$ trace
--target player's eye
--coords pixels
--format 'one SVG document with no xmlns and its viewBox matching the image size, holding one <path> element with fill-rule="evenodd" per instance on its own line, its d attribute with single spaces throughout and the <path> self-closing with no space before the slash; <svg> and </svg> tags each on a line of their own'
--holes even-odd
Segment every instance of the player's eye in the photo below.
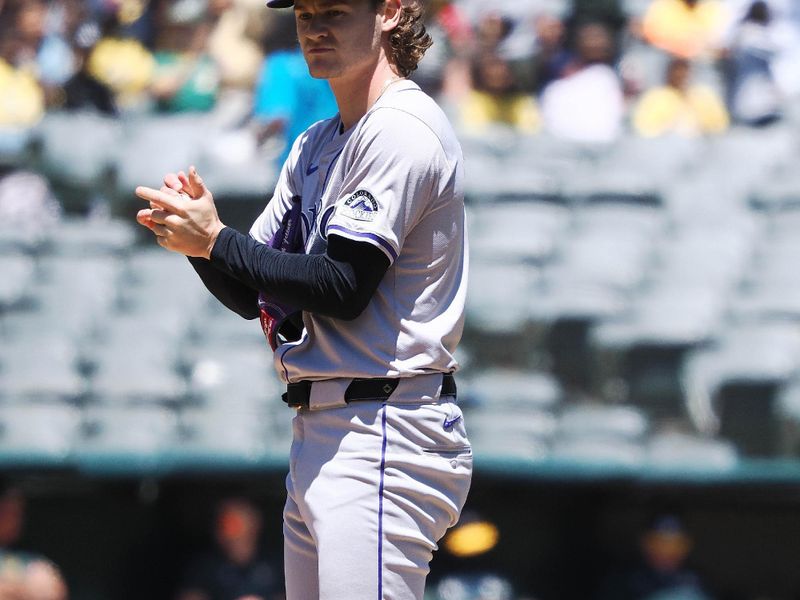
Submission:
<svg viewBox="0 0 800 600">
<path fill-rule="evenodd" d="M 297 11 L 295 14 L 297 20 L 301 21 L 305 21 L 310 20 L 312 16 L 310 12 L 303 12 Z"/>
</svg>

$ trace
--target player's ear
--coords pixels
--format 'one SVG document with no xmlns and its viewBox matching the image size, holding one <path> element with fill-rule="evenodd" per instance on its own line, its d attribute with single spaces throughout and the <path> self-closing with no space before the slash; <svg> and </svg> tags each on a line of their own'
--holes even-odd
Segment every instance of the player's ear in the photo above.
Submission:
<svg viewBox="0 0 800 600">
<path fill-rule="evenodd" d="M 385 0 L 382 18 L 382 32 L 388 32 L 394 30 L 398 25 L 403 11 L 402 0 Z"/>
</svg>

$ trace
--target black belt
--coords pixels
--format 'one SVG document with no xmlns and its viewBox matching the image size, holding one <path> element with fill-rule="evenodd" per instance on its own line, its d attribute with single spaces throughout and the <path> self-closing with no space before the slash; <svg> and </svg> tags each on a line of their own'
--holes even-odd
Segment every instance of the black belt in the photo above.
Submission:
<svg viewBox="0 0 800 600">
<path fill-rule="evenodd" d="M 400 378 L 356 378 L 351 381 L 344 394 L 345 402 L 364 401 L 386 401 L 395 390 L 400 382 Z M 298 408 L 309 408 L 312 381 L 301 381 L 296 383 L 287 384 L 287 392 L 282 395 L 282 399 L 291 407 Z M 442 387 L 440 396 L 456 396 L 456 385 L 454 376 L 448 373 L 443 375 Z"/>
</svg>

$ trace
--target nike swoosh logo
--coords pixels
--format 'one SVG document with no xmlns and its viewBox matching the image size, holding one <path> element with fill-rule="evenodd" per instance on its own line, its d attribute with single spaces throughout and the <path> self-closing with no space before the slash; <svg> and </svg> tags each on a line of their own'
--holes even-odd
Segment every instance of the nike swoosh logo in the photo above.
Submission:
<svg viewBox="0 0 800 600">
<path fill-rule="evenodd" d="M 320 165 L 309 165 L 306 171 L 306 175 L 309 176 L 316 172 L 318 170 L 319 166 Z"/>
<path fill-rule="evenodd" d="M 452 419 L 448 419 L 446 416 L 443 423 L 443 428 L 447 430 L 447 429 L 451 429 L 462 417 L 459 415 Z"/>
</svg>

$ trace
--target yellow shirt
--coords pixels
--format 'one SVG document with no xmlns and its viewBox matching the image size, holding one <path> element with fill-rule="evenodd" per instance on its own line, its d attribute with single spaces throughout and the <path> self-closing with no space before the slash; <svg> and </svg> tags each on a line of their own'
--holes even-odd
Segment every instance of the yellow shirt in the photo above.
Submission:
<svg viewBox="0 0 800 600">
<path fill-rule="evenodd" d="M 11 127 L 28 127 L 37 123 L 45 113 L 45 101 L 43 91 L 35 77 L 26 71 L 15 69 L 0 58 L 0 126 Z"/>
<path fill-rule="evenodd" d="M 721 99 L 712 89 L 706 86 L 699 85 L 691 87 L 684 95 L 674 88 L 666 86 L 653 89 L 645 93 L 636 107 L 633 116 L 633 125 L 636 132 L 645 137 L 654 137 L 666 134 L 676 134 L 690 136 L 725 132 L 729 124 L 729 116 Z"/>
<path fill-rule="evenodd" d="M 464 127 L 469 130 L 479 130 L 494 124 L 503 124 L 508 125 L 524 133 L 535 133 L 539 130 L 541 123 L 538 107 L 533 97 L 526 94 L 516 94 L 502 97 L 483 92 L 472 90 L 467 96 L 463 102 L 461 110 L 461 120 Z"/>
<path fill-rule="evenodd" d="M 148 87 L 152 79 L 155 67 L 155 62 L 153 57 L 147 49 L 136 40 L 130 39 L 105 38 L 96 45 L 89 58 L 88 67 L 89 72 L 98 80 L 106 84 L 117 96 L 118 100 L 124 105 L 128 99 L 145 91 Z"/>
<path fill-rule="evenodd" d="M 645 39 L 651 44 L 676 56 L 687 58 L 694 58 L 706 54 L 720 43 L 727 16 L 727 10 L 723 3 L 718 0 L 700 0 L 693 9 L 689 7 L 681 0 L 654 0 L 645 13 L 642 26 Z"/>
</svg>

